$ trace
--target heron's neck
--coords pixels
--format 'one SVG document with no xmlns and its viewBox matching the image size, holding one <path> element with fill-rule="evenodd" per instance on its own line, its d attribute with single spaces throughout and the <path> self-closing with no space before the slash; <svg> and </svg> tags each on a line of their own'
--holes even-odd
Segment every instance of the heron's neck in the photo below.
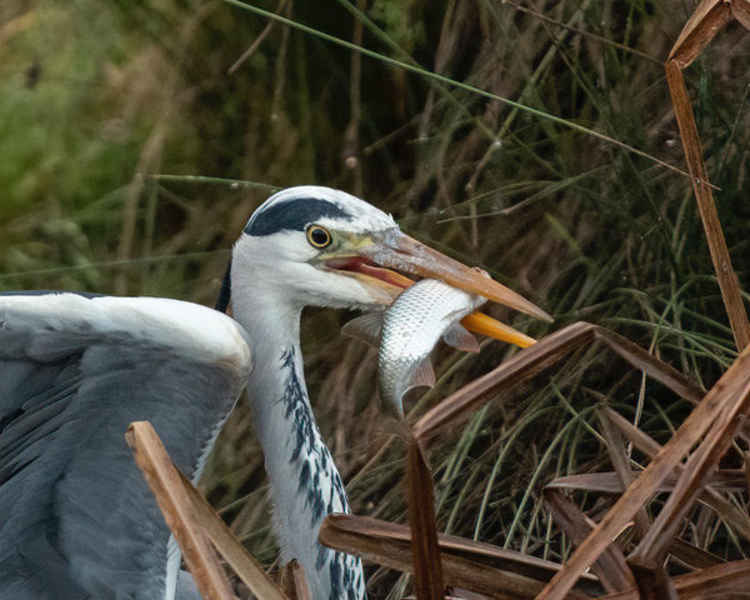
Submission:
<svg viewBox="0 0 750 600">
<path fill-rule="evenodd" d="M 255 426 L 265 455 L 266 470 L 270 479 L 276 529 L 285 562 L 295 558 L 304 567 L 313 598 L 317 600 L 340 598 L 363 598 L 364 584 L 360 560 L 348 555 L 334 552 L 323 547 L 317 541 L 318 531 L 325 516 L 333 512 L 350 512 L 340 475 L 320 434 L 312 412 L 305 383 L 299 336 L 301 307 L 290 306 L 283 298 L 270 298 L 257 294 L 253 296 L 233 290 L 235 299 L 246 298 L 233 304 L 234 316 L 247 330 L 255 344 L 254 355 L 255 366 L 248 382 L 248 394 L 253 410 Z"/>
</svg>

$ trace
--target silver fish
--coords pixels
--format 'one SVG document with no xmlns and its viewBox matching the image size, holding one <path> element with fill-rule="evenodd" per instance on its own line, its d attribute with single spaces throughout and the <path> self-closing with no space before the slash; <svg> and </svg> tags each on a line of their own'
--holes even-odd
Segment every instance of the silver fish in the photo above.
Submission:
<svg viewBox="0 0 750 600">
<path fill-rule="evenodd" d="M 441 336 L 449 344 L 462 349 L 477 352 L 479 348 L 475 338 L 459 324 L 460 320 L 486 302 L 485 298 L 456 289 L 439 280 L 424 279 L 405 290 L 384 313 L 378 356 L 378 366 L 381 397 L 386 409 L 394 410 L 398 417 L 404 418 L 402 397 L 412 387 L 434 385 L 435 379 L 429 356 Z"/>
<path fill-rule="evenodd" d="M 537 342 L 533 338 L 474 310 L 487 300 L 481 296 L 470 294 L 439 280 L 425 279 L 405 290 L 387 310 L 367 313 L 348 322 L 342 329 L 343 333 L 379 348 L 379 375 L 382 401 L 385 409 L 399 418 L 403 417 L 402 396 L 413 387 L 434 385 L 435 378 L 428 355 L 441 336 L 446 343 L 464 351 L 479 352 L 479 346 L 470 331 L 525 348 Z"/>
</svg>

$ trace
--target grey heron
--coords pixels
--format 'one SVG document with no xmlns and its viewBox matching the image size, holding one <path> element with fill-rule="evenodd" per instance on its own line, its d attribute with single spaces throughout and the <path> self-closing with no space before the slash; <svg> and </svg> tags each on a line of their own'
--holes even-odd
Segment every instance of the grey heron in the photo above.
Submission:
<svg viewBox="0 0 750 600">
<path fill-rule="evenodd" d="M 314 599 L 364 598 L 365 588 L 360 559 L 324 548 L 317 542 L 317 532 L 326 514 L 350 511 L 343 482 L 317 427 L 306 389 L 300 345 L 300 315 L 305 305 L 374 310 L 389 305 L 405 285 L 403 273 L 440 278 L 450 284 L 545 319 L 548 315 L 525 299 L 474 270 L 435 251 L 402 233 L 391 217 L 357 197 L 324 187 L 300 186 L 274 194 L 253 213 L 235 245 L 222 294 L 222 309 L 231 299 L 233 318 L 205 307 L 169 299 L 94 296 L 66 293 L 20 293 L 0 295 L 0 600 L 163 599 L 199 597 L 189 574 L 179 571 L 180 553 L 125 445 L 123 434 L 130 421 L 150 419 L 178 467 L 195 482 L 218 433 L 245 386 L 247 390 L 270 481 L 275 526 L 284 562 L 295 558 L 303 567 Z"/>
</svg>

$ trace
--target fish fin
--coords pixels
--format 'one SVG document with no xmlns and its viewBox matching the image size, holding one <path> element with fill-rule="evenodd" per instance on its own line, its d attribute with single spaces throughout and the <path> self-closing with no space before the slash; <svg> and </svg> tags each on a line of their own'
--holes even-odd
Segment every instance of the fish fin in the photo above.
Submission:
<svg viewBox="0 0 750 600">
<path fill-rule="evenodd" d="M 409 385 L 409 389 L 416 387 L 434 387 L 436 380 L 435 373 L 429 357 L 427 357 L 420 363 L 416 369 Z"/>
<path fill-rule="evenodd" d="M 383 321 L 383 312 L 370 312 L 357 317 L 347 322 L 341 329 L 342 334 L 363 341 L 369 345 L 375 347 L 379 345 L 381 332 Z"/>
<path fill-rule="evenodd" d="M 459 323 L 454 323 L 444 332 L 442 338 L 445 343 L 460 350 L 468 352 L 478 353 L 480 349 L 479 345 L 475 337 Z"/>
<path fill-rule="evenodd" d="M 396 394 L 395 399 L 390 402 L 383 402 L 382 406 L 386 411 L 391 413 L 398 420 L 404 418 L 404 396 L 410 391 L 418 387 L 433 387 L 436 380 L 434 371 L 429 356 L 420 362 L 410 377 L 409 383 Z M 381 401 L 384 401 L 383 391 L 381 386 Z"/>
</svg>

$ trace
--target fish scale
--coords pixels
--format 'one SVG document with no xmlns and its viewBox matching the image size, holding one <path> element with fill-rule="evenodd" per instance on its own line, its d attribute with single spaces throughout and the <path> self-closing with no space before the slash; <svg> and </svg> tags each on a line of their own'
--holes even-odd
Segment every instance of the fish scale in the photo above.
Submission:
<svg viewBox="0 0 750 600">
<path fill-rule="evenodd" d="M 378 356 L 378 367 L 381 395 L 386 407 L 395 409 L 399 416 L 403 417 L 402 397 L 413 386 L 425 384 L 419 378 L 419 371 L 429 360 L 429 355 L 438 340 L 452 328 L 460 328 L 459 334 L 470 336 L 457 322 L 487 301 L 484 297 L 464 292 L 438 280 L 424 279 L 404 291 L 384 313 Z"/>
</svg>

